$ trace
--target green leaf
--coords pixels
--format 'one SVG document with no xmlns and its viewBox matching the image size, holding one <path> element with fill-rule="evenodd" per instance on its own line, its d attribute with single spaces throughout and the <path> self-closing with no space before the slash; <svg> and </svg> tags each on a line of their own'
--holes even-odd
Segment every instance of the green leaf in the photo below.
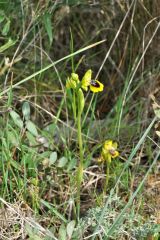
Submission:
<svg viewBox="0 0 160 240">
<path fill-rule="evenodd" d="M 20 115 L 16 113 L 16 112 L 12 110 L 10 113 L 10 115 L 16 125 L 21 129 L 23 128 L 23 121 L 21 119 Z"/>
<path fill-rule="evenodd" d="M 28 120 L 26 123 L 26 127 L 27 129 L 32 135 L 37 137 L 38 136 L 38 132 L 36 127 L 34 123 L 32 121 Z"/>
<path fill-rule="evenodd" d="M 21 165 L 15 160 L 11 160 L 10 162 L 12 166 L 16 169 L 20 171 L 22 170 Z"/>
<path fill-rule="evenodd" d="M 56 215 L 56 217 L 57 217 L 62 221 L 65 223 L 67 223 L 67 221 L 64 217 L 64 216 L 59 213 L 56 209 L 56 208 L 51 205 L 51 204 L 46 201 L 42 199 L 41 198 L 40 202 L 49 209 L 52 213 Z"/>
<path fill-rule="evenodd" d="M 39 157 L 42 159 L 47 158 L 49 158 L 51 154 L 51 151 L 45 151 L 41 153 L 39 153 Z"/>
<path fill-rule="evenodd" d="M 61 240 L 67 240 L 67 238 L 66 229 L 64 224 L 63 223 L 60 227 L 59 231 L 59 235 L 58 239 Z"/>
<path fill-rule="evenodd" d="M 34 136 L 28 131 L 27 130 L 26 135 L 27 139 L 29 140 L 29 144 L 32 145 L 36 145 L 37 143 L 35 136 Z"/>
<path fill-rule="evenodd" d="M 2 30 L 2 35 L 5 36 L 7 35 L 10 29 L 10 20 L 8 20 L 4 26 Z"/>
<path fill-rule="evenodd" d="M 156 116 L 160 119 L 160 109 L 155 109 L 154 111 Z"/>
<path fill-rule="evenodd" d="M 43 17 L 43 19 L 44 25 L 48 35 L 50 44 L 51 45 L 53 40 L 52 25 L 51 18 L 51 14 L 47 13 L 45 13 Z"/>
<path fill-rule="evenodd" d="M 31 240 L 43 240 L 45 238 L 38 237 L 40 236 L 33 234 L 35 235 L 33 235 L 28 239 Z"/>
<path fill-rule="evenodd" d="M 5 16 L 4 15 L 0 13 L 0 23 L 4 21 L 3 20 L 5 19 Z"/>
<path fill-rule="evenodd" d="M 66 157 L 63 157 L 59 159 L 57 167 L 62 168 L 67 164 L 68 160 Z"/>
<path fill-rule="evenodd" d="M 28 102 L 24 102 L 22 106 L 22 110 L 23 116 L 26 121 L 30 119 L 30 106 Z"/>
<path fill-rule="evenodd" d="M 69 162 L 67 167 L 67 171 L 71 171 L 72 169 L 76 167 L 77 163 L 77 159 L 72 157 L 73 158 L 69 159 Z"/>
<path fill-rule="evenodd" d="M 35 232 L 36 232 L 35 229 L 34 229 L 28 224 L 26 224 L 25 227 L 25 229 L 29 236 L 29 240 L 44 240 L 38 236 Z"/>
<path fill-rule="evenodd" d="M 15 41 L 13 41 L 10 37 L 8 41 L 8 42 L 2 46 L 0 48 L 0 53 L 4 52 L 5 50 L 9 48 L 17 42 Z"/>
<path fill-rule="evenodd" d="M 8 138 L 9 142 L 10 142 L 15 146 L 17 147 L 19 144 L 19 140 L 15 133 L 13 131 L 9 131 L 8 134 Z"/>
<path fill-rule="evenodd" d="M 51 165 L 55 163 L 57 159 L 57 152 L 52 152 L 50 155 L 49 161 L 49 165 Z"/>
<path fill-rule="evenodd" d="M 67 234 L 69 238 L 68 240 L 70 240 L 72 236 L 76 223 L 73 219 L 72 221 L 67 224 Z"/>
</svg>

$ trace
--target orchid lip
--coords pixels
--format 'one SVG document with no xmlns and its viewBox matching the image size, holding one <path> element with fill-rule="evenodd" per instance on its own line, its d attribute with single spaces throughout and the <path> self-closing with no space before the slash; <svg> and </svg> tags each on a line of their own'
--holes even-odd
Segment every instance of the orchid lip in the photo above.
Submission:
<svg viewBox="0 0 160 240">
<path fill-rule="evenodd" d="M 95 80 L 91 80 L 91 83 L 90 84 L 95 87 L 99 88 L 100 86 L 100 84 L 96 81 Z"/>
</svg>

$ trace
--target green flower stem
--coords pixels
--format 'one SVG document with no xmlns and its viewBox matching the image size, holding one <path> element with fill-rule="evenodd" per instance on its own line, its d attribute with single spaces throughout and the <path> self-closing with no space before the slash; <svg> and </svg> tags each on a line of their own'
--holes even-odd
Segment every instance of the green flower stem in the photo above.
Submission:
<svg viewBox="0 0 160 240">
<path fill-rule="evenodd" d="M 76 99 L 75 92 L 73 92 L 73 106 L 72 104 L 73 110 L 74 120 L 76 121 L 77 116 L 76 115 Z"/>
<path fill-rule="evenodd" d="M 103 191 L 105 195 L 107 190 L 109 180 L 109 176 L 110 172 L 109 173 L 110 168 L 110 164 L 111 163 L 107 162 L 106 169 L 106 179 L 105 180 L 104 191 Z"/>
<path fill-rule="evenodd" d="M 79 220 L 80 212 L 80 195 L 81 185 L 83 178 L 83 143 L 82 139 L 81 122 L 81 113 L 82 113 L 80 105 L 81 104 L 79 99 L 79 95 L 78 98 L 78 109 L 77 122 L 78 134 L 78 138 L 79 152 L 80 158 L 79 165 L 77 171 L 77 216 Z"/>
</svg>

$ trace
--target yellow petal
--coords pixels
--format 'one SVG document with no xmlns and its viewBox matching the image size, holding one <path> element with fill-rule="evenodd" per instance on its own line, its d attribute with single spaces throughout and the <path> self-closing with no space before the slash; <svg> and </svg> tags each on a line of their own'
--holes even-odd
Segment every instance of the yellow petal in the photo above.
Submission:
<svg viewBox="0 0 160 240">
<path fill-rule="evenodd" d="M 86 92 L 88 90 L 88 86 L 90 86 L 91 82 L 92 71 L 90 68 L 85 74 L 82 79 L 81 86 Z"/>
<path fill-rule="evenodd" d="M 83 85 L 80 86 L 84 89 L 82 90 L 88 91 L 88 87 Z"/>
<path fill-rule="evenodd" d="M 111 140 L 106 140 L 104 144 L 103 148 L 109 151 L 110 149 L 111 148 L 112 148 L 113 141 Z"/>
</svg>

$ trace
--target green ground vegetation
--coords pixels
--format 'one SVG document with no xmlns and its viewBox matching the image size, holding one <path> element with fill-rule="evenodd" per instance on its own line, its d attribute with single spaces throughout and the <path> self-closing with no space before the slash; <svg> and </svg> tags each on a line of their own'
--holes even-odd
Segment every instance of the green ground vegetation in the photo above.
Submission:
<svg viewBox="0 0 160 240">
<path fill-rule="evenodd" d="M 160 110 L 160 43 L 159 39 L 160 23 L 160 7 L 158 1 L 144 0 L 121 1 L 97 0 L 54 0 L 25 1 L 21 0 L 1 0 L 0 5 L 0 153 L 0 239 L 56 240 L 85 239 L 97 240 L 101 239 L 134 240 L 160 240 L 160 166 L 159 162 L 160 156 L 160 132 L 159 128 Z M 86 91 L 83 76 L 90 68 L 92 72 L 92 77 Z M 66 83 L 70 78 L 72 73 L 78 74 L 78 81 L 69 83 L 71 87 L 66 88 Z M 101 91 L 95 94 L 90 85 L 97 86 L 96 79 L 105 86 L 99 85 Z M 109 145 L 104 145 L 108 139 L 112 141 Z"/>
</svg>

